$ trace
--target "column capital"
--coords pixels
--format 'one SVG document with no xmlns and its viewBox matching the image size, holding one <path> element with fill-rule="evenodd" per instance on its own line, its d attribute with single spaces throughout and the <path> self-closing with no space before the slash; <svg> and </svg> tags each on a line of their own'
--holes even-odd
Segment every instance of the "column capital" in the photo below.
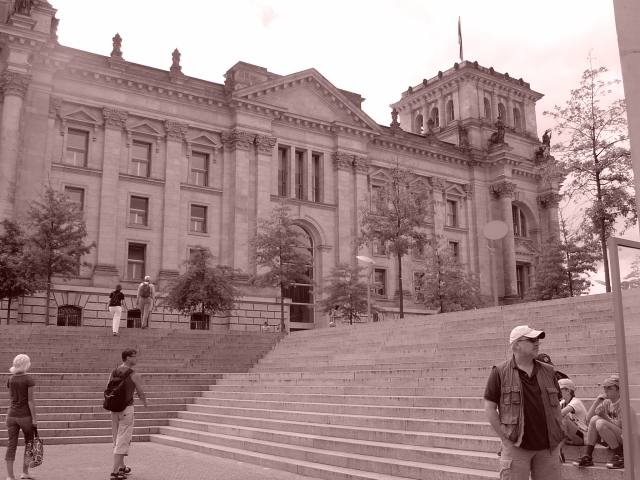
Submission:
<svg viewBox="0 0 640 480">
<path fill-rule="evenodd" d="M 361 173 L 368 174 L 371 163 L 371 160 L 365 157 L 361 157 L 355 156 L 354 155 L 353 164 L 356 170 L 356 172 Z"/>
<path fill-rule="evenodd" d="M 182 141 L 184 139 L 188 129 L 188 124 L 165 120 L 164 126 L 165 128 L 166 138 L 176 140 Z"/>
<path fill-rule="evenodd" d="M 353 167 L 354 160 L 354 156 L 352 155 L 341 152 L 334 152 L 332 155 L 335 169 L 340 170 L 350 171 Z"/>
<path fill-rule="evenodd" d="M 224 147 L 225 148 L 231 150 L 236 149 L 249 150 L 254 142 L 256 135 L 252 133 L 244 131 L 238 130 L 234 130 L 230 132 L 222 132 L 221 137 Z"/>
<path fill-rule="evenodd" d="M 124 125 L 128 116 L 128 111 L 120 110 L 104 107 L 103 112 L 104 123 L 105 127 L 122 128 Z"/>
<path fill-rule="evenodd" d="M 517 185 L 514 183 L 506 181 L 504 181 L 494 184 L 489 187 L 490 192 L 497 198 L 512 197 L 514 196 Z"/>
<path fill-rule="evenodd" d="M 434 176 L 429 178 L 429 182 L 433 189 L 439 191 L 444 191 L 445 187 L 446 187 L 446 183 L 445 179 L 441 177 Z"/>
<path fill-rule="evenodd" d="M 11 95 L 18 96 L 21 98 L 25 97 L 28 87 L 32 77 L 29 75 L 8 71 L 6 70 L 0 73 L 0 87 L 4 96 Z"/>
<path fill-rule="evenodd" d="M 262 135 L 255 135 L 255 143 L 258 153 L 261 153 L 270 155 L 277 141 L 277 137 L 273 137 Z"/>
<path fill-rule="evenodd" d="M 560 196 L 557 192 L 548 192 L 537 197 L 537 202 L 539 206 L 544 209 L 551 208 L 557 208 L 559 204 Z"/>
<path fill-rule="evenodd" d="M 60 109 L 62 105 L 62 98 L 54 97 L 50 97 L 49 106 L 49 113 L 55 117 L 59 114 Z"/>
</svg>

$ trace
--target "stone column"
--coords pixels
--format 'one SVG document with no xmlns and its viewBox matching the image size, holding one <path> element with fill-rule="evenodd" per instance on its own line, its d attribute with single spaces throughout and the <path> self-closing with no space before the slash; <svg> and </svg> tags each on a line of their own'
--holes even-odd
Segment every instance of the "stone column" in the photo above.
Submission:
<svg viewBox="0 0 640 480">
<path fill-rule="evenodd" d="M 226 188 L 231 188 L 233 192 L 230 196 L 231 206 L 229 231 L 231 254 L 231 267 L 247 272 L 249 268 L 249 248 L 248 244 L 249 236 L 248 214 L 249 200 L 249 174 L 250 160 L 256 135 L 245 131 L 236 130 L 222 134 L 223 147 L 230 151 L 231 184 Z"/>
<path fill-rule="evenodd" d="M 335 240 L 336 250 L 336 262 L 352 263 L 353 242 L 352 233 L 352 212 L 353 184 L 352 180 L 353 174 L 353 155 L 340 152 L 333 152 L 333 158 L 335 173 L 335 194 L 337 209 L 335 220 L 335 228 L 336 236 Z"/>
<path fill-rule="evenodd" d="M 427 135 L 428 131 L 428 128 L 427 123 L 429 119 L 429 103 L 428 103 L 425 98 L 425 104 L 423 107 L 423 134 Z"/>
<path fill-rule="evenodd" d="M 484 95 L 483 91 L 478 84 L 477 86 L 476 84 L 476 91 L 478 106 L 478 114 L 479 112 L 478 118 L 484 118 Z"/>
<path fill-rule="evenodd" d="M 0 129 L 0 221 L 7 219 L 13 219 L 14 211 L 16 183 L 17 179 L 18 155 L 20 140 L 19 130 L 23 103 L 32 76 L 8 71 L 3 71 L 0 75 L 0 85 L 4 99 Z"/>
<path fill-rule="evenodd" d="M 559 198 L 559 194 L 554 192 L 548 192 L 537 197 L 538 204 L 542 209 L 546 209 L 547 213 L 547 233 L 549 237 L 554 236 L 559 239 L 560 231 L 558 214 Z"/>
<path fill-rule="evenodd" d="M 521 119 L 523 123 L 523 131 L 525 131 L 537 135 L 537 127 L 535 111 L 535 103 L 528 99 L 525 99 L 523 105 L 524 111 L 522 116 L 521 114 Z"/>
<path fill-rule="evenodd" d="M 507 181 L 503 181 L 490 186 L 491 192 L 500 200 L 500 208 L 502 215 L 502 220 L 507 224 L 508 230 L 506 235 L 503 239 L 503 265 L 504 277 L 505 299 L 513 298 L 517 297 L 517 284 L 514 233 L 512 215 L 512 198 L 515 193 L 516 184 Z"/>
<path fill-rule="evenodd" d="M 371 160 L 365 157 L 359 157 L 354 157 L 355 185 L 353 199 L 354 204 L 353 215 L 353 221 L 352 225 L 354 230 L 352 234 L 354 238 L 358 235 L 361 217 L 360 208 L 363 199 L 367 198 L 368 190 L 368 175 L 371 163 Z M 366 255 L 370 256 L 373 253 L 367 250 Z"/>
<path fill-rule="evenodd" d="M 115 262 L 117 219 L 118 191 L 120 167 L 120 159 L 128 156 L 120 154 L 123 146 L 122 133 L 129 112 L 104 107 L 103 112 L 105 134 L 100 199 L 100 211 L 97 246 L 97 262 L 94 269 L 94 276 L 93 280 L 94 286 L 112 286 L 119 281 L 119 274 Z"/>
<path fill-rule="evenodd" d="M 506 101 L 507 117 L 506 122 L 508 127 L 515 127 L 513 113 L 513 102 L 511 98 L 507 97 Z"/>
<path fill-rule="evenodd" d="M 178 276 L 181 255 L 178 250 L 180 234 L 185 227 L 180 216 L 181 194 L 180 184 L 181 180 L 181 167 L 185 162 L 183 152 L 183 142 L 189 125 L 165 120 L 166 146 L 165 180 L 163 218 L 163 233 L 161 265 L 158 278 L 159 290 L 164 290 L 168 284 Z M 207 228 L 213 227 L 208 222 Z"/>
<path fill-rule="evenodd" d="M 444 127 L 446 126 L 446 121 L 445 102 L 444 93 L 440 91 L 440 96 L 438 99 L 438 105 L 439 123 L 439 127 L 443 128 Z"/>
<path fill-rule="evenodd" d="M 491 93 L 491 115 L 492 113 L 491 123 L 493 123 L 498 120 L 497 119 L 499 114 L 498 103 L 498 97 L 495 91 Z"/>
<path fill-rule="evenodd" d="M 251 239 L 258 227 L 258 221 L 269 217 L 271 209 L 271 173 L 272 151 L 277 141 L 276 137 L 261 135 L 256 135 L 255 139 L 255 143 L 257 159 L 257 171 L 256 171 L 254 188 L 256 219 L 255 224 L 251 225 L 249 233 Z M 253 255 L 253 251 L 248 251 L 249 256 Z M 251 273 L 257 273 L 253 267 Z"/>
<path fill-rule="evenodd" d="M 429 181 L 433 189 L 434 211 L 434 227 L 436 235 L 444 235 L 444 231 L 446 212 L 446 204 L 444 195 L 444 191 L 446 183 L 444 179 L 440 177 L 430 177 Z"/>
</svg>

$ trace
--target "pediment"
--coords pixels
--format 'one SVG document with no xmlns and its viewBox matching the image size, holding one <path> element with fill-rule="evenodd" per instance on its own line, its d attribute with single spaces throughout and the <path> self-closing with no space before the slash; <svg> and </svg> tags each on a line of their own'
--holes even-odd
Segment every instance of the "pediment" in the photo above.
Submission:
<svg viewBox="0 0 640 480">
<path fill-rule="evenodd" d="M 389 182 L 390 178 L 388 174 L 382 169 L 378 169 L 377 171 L 373 172 L 370 174 L 370 178 L 372 182 L 381 183 L 385 183 Z"/>
<path fill-rule="evenodd" d="M 464 191 L 461 186 L 457 185 L 454 184 L 445 189 L 445 194 L 455 196 L 466 197 L 466 193 Z"/>
<path fill-rule="evenodd" d="M 516 254 L 527 256 L 538 256 L 539 253 L 532 244 L 531 242 L 523 239 L 515 239 L 515 246 Z"/>
<path fill-rule="evenodd" d="M 420 189 L 431 191 L 432 189 L 427 180 L 418 177 L 411 182 L 410 181 L 410 186 L 411 188 Z"/>
<path fill-rule="evenodd" d="M 187 140 L 188 145 L 192 144 L 209 148 L 216 149 L 220 148 L 220 145 L 216 141 L 206 134 L 203 133 L 192 138 Z"/>
<path fill-rule="evenodd" d="M 162 137 L 163 133 L 147 121 L 143 121 L 143 122 L 133 125 L 126 127 L 126 130 L 130 132 Z"/>
<path fill-rule="evenodd" d="M 81 108 L 72 111 L 66 114 L 60 114 L 60 118 L 64 121 L 72 120 L 73 121 L 95 125 L 101 124 L 102 122 L 93 116 L 93 115 L 83 108 Z"/>
<path fill-rule="evenodd" d="M 293 115 L 297 114 L 307 118 L 330 123 L 337 122 L 379 132 L 379 125 L 372 119 L 341 91 L 314 69 L 310 69 L 294 74 L 276 78 L 267 82 L 242 88 L 234 92 L 233 98 L 251 100 L 285 109 L 289 113 Z"/>
</svg>

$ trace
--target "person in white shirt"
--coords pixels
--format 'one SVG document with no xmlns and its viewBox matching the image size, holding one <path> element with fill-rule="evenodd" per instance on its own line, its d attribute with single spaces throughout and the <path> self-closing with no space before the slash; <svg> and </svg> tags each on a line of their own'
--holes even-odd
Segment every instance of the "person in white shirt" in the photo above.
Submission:
<svg viewBox="0 0 640 480">
<path fill-rule="evenodd" d="M 561 403 L 563 419 L 563 424 L 566 428 L 566 443 L 572 445 L 584 445 L 584 436 L 587 430 L 586 419 L 587 411 L 582 401 L 575 396 L 576 387 L 574 382 L 569 379 L 560 379 L 558 382 L 561 389 L 562 397 Z"/>
</svg>

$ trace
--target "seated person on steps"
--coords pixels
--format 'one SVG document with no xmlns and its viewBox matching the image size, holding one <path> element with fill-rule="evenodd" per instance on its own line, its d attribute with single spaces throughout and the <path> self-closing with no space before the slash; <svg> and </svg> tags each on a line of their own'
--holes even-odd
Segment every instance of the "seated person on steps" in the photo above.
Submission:
<svg viewBox="0 0 640 480">
<path fill-rule="evenodd" d="M 619 469 L 624 467 L 622 432 L 622 422 L 619 387 L 619 375 L 613 375 L 599 385 L 603 387 L 604 393 L 598 396 L 589 410 L 586 417 L 588 429 L 585 454 L 573 465 L 579 467 L 586 467 L 594 465 L 592 457 L 596 443 L 604 441 L 614 454 L 611 461 L 605 465 L 610 469 Z"/>
<path fill-rule="evenodd" d="M 561 390 L 562 398 L 560 402 L 563 418 L 562 422 L 566 429 L 565 438 L 561 444 L 561 451 L 560 455 L 564 464 L 564 455 L 563 448 L 565 444 L 574 445 L 584 445 L 584 440 L 587 430 L 586 421 L 587 411 L 582 401 L 575 396 L 576 387 L 573 381 L 567 378 L 558 381 Z"/>
</svg>

